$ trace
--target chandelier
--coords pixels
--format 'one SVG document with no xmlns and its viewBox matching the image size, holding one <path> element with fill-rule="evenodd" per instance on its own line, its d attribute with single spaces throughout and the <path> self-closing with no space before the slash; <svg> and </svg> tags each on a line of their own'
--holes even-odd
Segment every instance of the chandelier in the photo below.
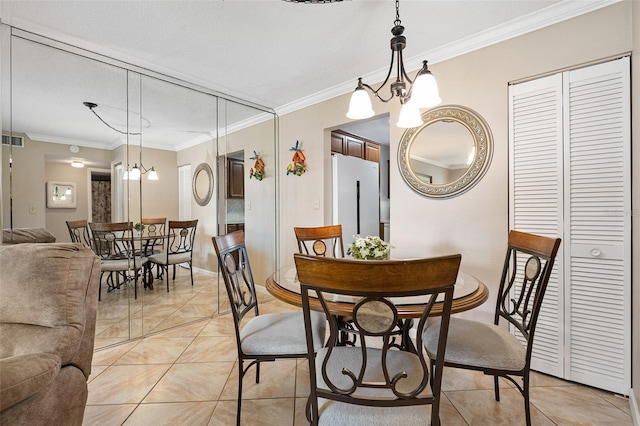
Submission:
<svg viewBox="0 0 640 426">
<path fill-rule="evenodd" d="M 141 176 L 148 173 L 147 180 L 159 180 L 158 174 L 153 166 L 148 169 L 141 163 L 139 167 L 135 162 L 132 168 L 127 167 L 127 169 L 123 175 L 123 180 L 140 180 Z M 91 102 L 83 102 L 83 105 L 87 107 L 99 120 L 109 128 L 121 134 L 128 135 L 142 135 L 138 132 L 127 132 L 119 130 L 105 121 L 95 110 L 98 104 Z"/>
<path fill-rule="evenodd" d="M 382 84 L 376 90 L 367 84 L 362 82 L 362 78 L 358 78 L 358 84 L 352 95 L 346 117 L 352 119 L 363 119 L 371 117 L 375 114 L 373 110 L 370 97 L 365 89 L 367 89 L 381 101 L 387 103 L 397 95 L 402 105 L 397 126 L 403 128 L 416 127 L 424 123 L 421 118 L 420 109 L 433 107 L 441 103 L 436 80 L 428 68 L 427 61 L 423 61 L 423 65 L 413 81 L 407 74 L 404 68 L 402 52 L 406 45 L 406 37 L 402 35 L 404 31 L 399 15 L 399 0 L 396 0 L 396 18 L 394 22 L 394 26 L 391 31 L 393 35 L 390 44 L 392 52 L 391 63 L 386 77 Z M 391 95 L 387 98 L 383 97 L 379 92 L 389 81 L 394 67 L 394 59 L 396 68 L 395 81 L 390 84 Z"/>
</svg>

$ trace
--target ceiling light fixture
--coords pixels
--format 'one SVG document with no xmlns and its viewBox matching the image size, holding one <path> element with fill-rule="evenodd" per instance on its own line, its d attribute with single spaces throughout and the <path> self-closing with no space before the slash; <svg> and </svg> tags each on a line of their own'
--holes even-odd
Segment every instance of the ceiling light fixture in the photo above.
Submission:
<svg viewBox="0 0 640 426">
<path fill-rule="evenodd" d="M 84 164 L 83 162 L 74 160 L 74 161 L 71 162 L 71 166 L 75 168 L 84 168 Z"/>
<path fill-rule="evenodd" d="M 372 108 L 370 96 L 364 89 L 367 89 L 384 103 L 388 102 L 396 96 L 400 99 L 402 105 L 397 126 L 404 128 L 416 127 L 423 124 L 420 114 L 420 108 L 428 108 L 433 107 L 441 103 L 437 83 L 433 75 L 428 69 L 427 60 L 423 61 L 423 66 L 416 76 L 415 81 L 410 79 L 405 70 L 402 52 L 406 45 L 406 37 L 402 35 L 404 31 L 399 15 L 399 0 L 396 0 L 396 18 L 394 22 L 394 26 L 391 31 L 393 35 L 390 43 L 392 52 L 391 63 L 386 78 L 377 90 L 362 82 L 362 78 L 358 78 L 358 84 L 352 95 L 346 117 L 352 119 L 363 119 L 371 117 L 375 114 Z M 394 66 L 394 58 L 396 63 L 396 80 L 390 84 L 391 97 L 387 98 L 382 97 L 378 92 L 389 82 Z"/>
<path fill-rule="evenodd" d="M 128 132 L 122 131 L 112 126 L 105 121 L 95 110 L 96 107 L 98 107 L 98 104 L 91 102 L 83 102 L 83 105 L 87 107 L 98 119 L 108 127 L 113 130 L 121 134 L 127 135 L 141 135 L 141 133 L 137 132 Z"/>
<path fill-rule="evenodd" d="M 141 175 L 148 173 L 147 180 L 159 180 L 158 175 L 153 166 L 149 169 L 145 168 L 142 164 L 139 167 L 136 162 L 133 167 L 129 170 L 125 171 L 123 175 L 123 180 L 140 180 Z"/>
</svg>

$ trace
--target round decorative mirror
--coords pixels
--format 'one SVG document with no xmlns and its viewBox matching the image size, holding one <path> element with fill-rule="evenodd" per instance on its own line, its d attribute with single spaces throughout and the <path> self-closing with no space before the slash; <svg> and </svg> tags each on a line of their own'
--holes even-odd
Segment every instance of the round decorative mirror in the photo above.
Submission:
<svg viewBox="0 0 640 426">
<path fill-rule="evenodd" d="M 418 127 L 407 129 L 401 139 L 398 152 L 398 163 L 402 177 L 411 188 L 422 195 L 435 198 L 448 198 L 462 194 L 474 186 L 484 175 L 491 161 L 493 141 L 489 126 L 481 116 L 471 109 L 455 105 L 449 105 L 435 108 L 422 114 L 424 124 Z"/>
<path fill-rule="evenodd" d="M 214 181 L 213 172 L 210 166 L 206 163 L 200 163 L 196 168 L 192 180 L 192 191 L 195 201 L 201 206 L 207 205 L 211 199 L 214 187 Z"/>
</svg>

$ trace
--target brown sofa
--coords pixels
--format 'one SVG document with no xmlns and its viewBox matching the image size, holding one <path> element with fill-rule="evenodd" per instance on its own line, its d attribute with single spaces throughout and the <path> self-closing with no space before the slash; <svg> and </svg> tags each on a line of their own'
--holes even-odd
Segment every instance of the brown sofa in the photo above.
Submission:
<svg viewBox="0 0 640 426">
<path fill-rule="evenodd" d="M 94 343 L 97 297 L 100 272 L 100 261 L 91 250 L 80 244 L 66 243 L 24 244 L 0 246 L 0 424 L 13 425 L 81 425 L 87 397 L 87 380 L 90 374 Z"/>
</svg>

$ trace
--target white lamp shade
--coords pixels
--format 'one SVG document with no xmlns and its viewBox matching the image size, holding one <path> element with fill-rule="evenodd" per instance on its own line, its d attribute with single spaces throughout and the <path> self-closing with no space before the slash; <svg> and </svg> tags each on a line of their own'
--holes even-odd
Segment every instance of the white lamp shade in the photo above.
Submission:
<svg viewBox="0 0 640 426">
<path fill-rule="evenodd" d="M 153 169 L 149 170 L 147 179 L 150 180 L 159 180 L 159 178 L 157 172 L 152 168 Z"/>
<path fill-rule="evenodd" d="M 133 167 L 129 173 L 128 178 L 130 180 L 139 180 L 140 178 L 140 169 L 137 167 Z"/>
<path fill-rule="evenodd" d="M 364 88 L 360 89 L 356 89 L 353 93 L 350 102 L 348 111 L 345 117 L 352 119 L 364 119 L 372 117 L 374 113 L 369 95 Z"/>
<path fill-rule="evenodd" d="M 128 180 L 129 178 L 128 179 L 129 172 L 125 170 L 123 174 L 123 180 Z"/>
<path fill-rule="evenodd" d="M 439 95 L 437 83 L 434 76 L 429 72 L 419 74 L 414 82 L 411 93 L 411 102 L 415 104 L 417 108 L 430 108 L 440 104 L 442 100 Z"/>
<path fill-rule="evenodd" d="M 421 116 L 420 111 L 412 102 L 406 102 L 402 107 L 397 124 L 396 125 L 401 128 L 411 128 L 419 126 L 423 124 Z"/>
</svg>

